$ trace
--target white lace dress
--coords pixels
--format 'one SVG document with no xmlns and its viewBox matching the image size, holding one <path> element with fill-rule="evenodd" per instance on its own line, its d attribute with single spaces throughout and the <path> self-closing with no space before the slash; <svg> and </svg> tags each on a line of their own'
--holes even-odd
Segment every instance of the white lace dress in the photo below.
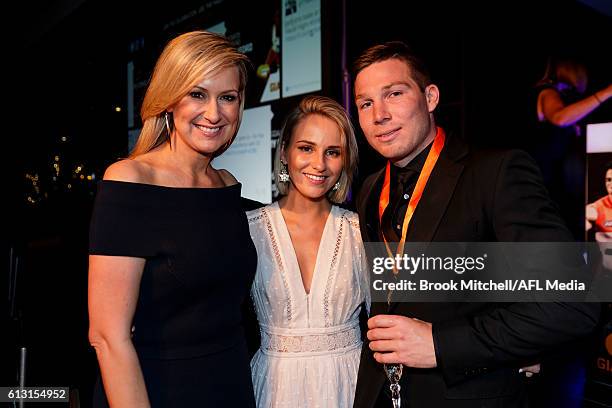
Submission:
<svg viewBox="0 0 612 408">
<path fill-rule="evenodd" d="M 362 306 L 370 304 L 365 257 L 356 214 L 333 205 L 325 226 L 320 243 L 309 295 L 304 289 L 297 259 L 285 221 L 277 204 L 273 204 L 247 213 L 251 235 L 257 249 L 258 261 L 256 276 L 251 291 L 260 326 L 261 345 L 251 362 L 253 384 L 258 408 L 277 407 L 352 407 L 362 344 L 358 318 Z"/>
</svg>

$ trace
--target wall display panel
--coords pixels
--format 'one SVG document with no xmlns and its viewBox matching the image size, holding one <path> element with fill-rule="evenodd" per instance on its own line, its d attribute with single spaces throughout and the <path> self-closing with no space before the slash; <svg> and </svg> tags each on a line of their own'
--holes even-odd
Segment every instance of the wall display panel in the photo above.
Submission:
<svg viewBox="0 0 612 408">
<path fill-rule="evenodd" d="M 272 188 L 270 180 L 272 172 L 272 152 L 271 129 L 272 112 L 269 105 L 245 110 L 240 129 L 233 143 L 227 151 L 214 160 L 214 167 L 219 168 L 231 169 L 232 174 L 242 183 L 242 196 L 263 203 L 270 203 L 272 199 Z"/>
<path fill-rule="evenodd" d="M 283 0 L 282 17 L 282 64 L 283 68 L 282 75 L 282 88 L 284 97 L 292 96 L 321 90 L 322 85 L 321 66 L 321 4 L 319 0 Z"/>
<path fill-rule="evenodd" d="M 585 226 L 587 240 L 599 242 L 601 248 L 602 268 L 596 273 L 612 276 L 612 223 L 612 122 L 606 123 L 596 123 L 587 125 L 587 192 L 585 214 Z M 587 369 L 589 370 L 585 391 L 585 400 L 589 403 L 584 406 L 598 406 L 610 401 L 610 389 L 612 389 L 612 303 L 604 303 L 602 309 L 601 323 L 594 334 L 593 349 Z"/>
</svg>

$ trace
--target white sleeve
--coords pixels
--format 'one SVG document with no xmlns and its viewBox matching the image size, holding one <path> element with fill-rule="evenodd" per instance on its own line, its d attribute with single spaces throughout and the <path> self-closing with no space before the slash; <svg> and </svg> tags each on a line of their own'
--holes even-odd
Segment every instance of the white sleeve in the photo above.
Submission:
<svg viewBox="0 0 612 408">
<path fill-rule="evenodd" d="M 354 263 L 359 279 L 361 291 L 364 297 L 363 301 L 364 301 L 368 317 L 370 314 L 371 300 L 370 273 L 366 253 L 359 226 L 359 221 L 357 213 L 351 214 L 350 223 L 357 253 L 354 254 Z"/>
</svg>

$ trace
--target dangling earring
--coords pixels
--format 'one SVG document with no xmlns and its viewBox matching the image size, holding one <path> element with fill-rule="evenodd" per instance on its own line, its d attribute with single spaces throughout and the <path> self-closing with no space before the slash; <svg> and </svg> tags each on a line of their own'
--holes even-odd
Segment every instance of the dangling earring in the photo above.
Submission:
<svg viewBox="0 0 612 408">
<path fill-rule="evenodd" d="M 287 165 L 281 161 L 281 168 L 278 175 L 279 179 L 280 182 L 285 183 L 289 182 L 290 179 L 289 174 L 287 170 Z"/>
<path fill-rule="evenodd" d="M 170 145 L 170 147 L 172 147 L 171 140 L 171 132 L 168 117 L 168 111 L 166 111 L 164 115 L 165 121 L 166 130 L 167 130 L 168 141 Z"/>
<path fill-rule="evenodd" d="M 332 191 L 337 191 L 340 187 L 340 181 L 337 181 L 332 188 Z"/>
</svg>

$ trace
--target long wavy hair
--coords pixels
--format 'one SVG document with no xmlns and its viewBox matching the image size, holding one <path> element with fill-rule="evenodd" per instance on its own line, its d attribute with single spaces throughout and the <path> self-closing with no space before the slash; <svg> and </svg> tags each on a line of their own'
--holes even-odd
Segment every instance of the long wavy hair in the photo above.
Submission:
<svg viewBox="0 0 612 408">
<path fill-rule="evenodd" d="M 142 128 L 134 148 L 130 154 L 131 158 L 149 152 L 169 140 L 170 136 L 169 132 L 173 127 L 172 115 L 168 113 L 168 130 L 166 124 L 166 114 L 168 109 L 178 103 L 191 89 L 205 78 L 229 67 L 238 67 L 240 81 L 239 88 L 240 108 L 237 127 L 229 142 L 213 154 L 215 157 L 223 153 L 231 145 L 238 131 L 242 117 L 244 106 L 244 97 L 247 78 L 247 68 L 249 61 L 245 55 L 239 52 L 229 40 L 222 36 L 204 31 L 193 31 L 181 35 L 171 40 L 166 46 L 157 61 L 141 107 Z"/>
<path fill-rule="evenodd" d="M 572 58 L 565 57 L 552 56 L 548 58 L 543 78 L 536 84 L 536 87 L 548 84 L 556 85 L 562 83 L 568 85 L 578 93 L 583 94 L 587 88 L 588 76 L 586 65 Z"/>
</svg>

